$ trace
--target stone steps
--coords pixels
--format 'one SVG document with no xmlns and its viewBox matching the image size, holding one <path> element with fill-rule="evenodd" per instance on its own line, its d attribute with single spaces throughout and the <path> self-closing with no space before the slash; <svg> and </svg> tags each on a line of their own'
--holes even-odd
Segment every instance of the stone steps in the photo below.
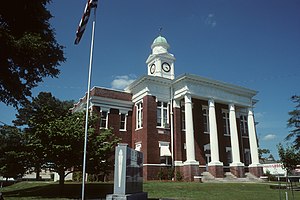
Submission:
<svg viewBox="0 0 300 200">
<path fill-rule="evenodd" d="M 202 175 L 202 181 L 205 182 L 263 182 L 263 180 L 252 175 L 252 174 L 248 173 L 244 174 L 247 175 L 243 178 L 238 178 L 235 176 L 230 172 L 225 172 L 224 177 L 225 178 L 216 178 L 213 176 L 208 172 L 204 172 L 200 175 Z"/>
</svg>

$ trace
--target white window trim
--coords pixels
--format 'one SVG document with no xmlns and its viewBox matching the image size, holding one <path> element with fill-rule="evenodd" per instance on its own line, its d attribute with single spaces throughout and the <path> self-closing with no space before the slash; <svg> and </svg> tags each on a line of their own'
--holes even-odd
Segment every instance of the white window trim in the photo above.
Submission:
<svg viewBox="0 0 300 200">
<path fill-rule="evenodd" d="M 155 126 L 158 128 L 165 128 L 165 129 L 169 128 L 170 123 L 169 120 L 169 104 L 168 102 L 160 101 L 156 101 L 161 103 L 161 106 L 159 107 L 157 107 L 157 109 L 159 108 L 161 112 L 161 118 L 160 116 L 161 122 L 160 121 L 161 125 L 162 126 Z M 167 110 L 166 116 L 167 118 L 167 122 L 166 124 L 162 123 L 164 122 L 164 112 L 162 111 Z M 167 103 L 167 107 L 162 106 L 164 105 L 162 104 Z"/>
<path fill-rule="evenodd" d="M 101 116 L 103 111 L 106 112 L 107 112 L 106 118 L 105 121 L 106 119 L 105 127 L 101 127 L 102 120 L 100 115 L 100 129 L 108 129 L 108 122 L 109 116 L 108 118 L 110 111 L 110 109 L 108 108 L 101 108 L 100 113 Z"/>
<path fill-rule="evenodd" d="M 208 131 L 204 131 L 205 134 L 210 134 L 209 125 L 209 113 L 208 106 L 204 105 L 202 105 L 202 111 L 204 111 L 205 108 L 206 112 L 205 113 L 203 112 L 203 119 L 205 119 L 204 116 L 206 116 L 206 120 L 207 128 Z"/>
<path fill-rule="evenodd" d="M 172 154 L 170 150 L 170 142 L 160 141 L 159 142 L 159 149 L 160 153 L 160 158 L 164 158 L 166 159 L 166 163 L 161 163 L 161 165 L 165 165 L 169 166 L 170 164 L 169 165 L 168 160 L 171 156 L 172 158 Z M 163 155 L 163 156 L 161 155 L 162 153 L 166 153 L 169 155 Z"/>
<path fill-rule="evenodd" d="M 227 132 L 223 134 L 225 135 L 223 136 L 230 136 L 230 126 L 229 122 L 230 124 L 229 119 L 229 110 L 227 109 L 222 109 L 222 119 L 224 120 L 225 119 L 225 122 L 227 124 L 225 124 Z M 224 119 L 223 114 L 224 113 L 225 113 L 225 117 Z M 228 119 L 227 117 L 228 115 Z"/>
<path fill-rule="evenodd" d="M 245 131 L 246 128 L 247 126 L 247 130 L 248 132 L 246 136 L 244 131 L 243 133 L 241 129 L 240 132 L 241 130 L 241 136 L 244 138 L 249 138 L 249 132 L 248 125 L 248 121 L 247 117 L 248 117 L 246 113 L 242 112 L 244 113 L 239 113 L 239 118 L 242 116 L 246 117 L 245 118 L 245 120 L 241 120 L 240 118 L 240 123 L 242 123 Z"/>
<path fill-rule="evenodd" d="M 135 130 L 139 130 L 143 128 L 143 121 L 142 123 L 143 119 L 143 107 L 140 109 L 138 105 L 143 104 L 143 100 L 136 102 L 135 106 L 136 108 L 136 126 Z M 139 128 L 139 126 L 139 117 L 141 117 L 141 123 Z M 140 115 L 139 116 L 139 111 L 142 111 L 140 113 L 142 114 Z"/>
<path fill-rule="evenodd" d="M 122 131 L 127 131 L 127 119 L 128 113 L 119 112 L 121 113 L 119 113 L 120 119 L 120 126 L 121 124 L 121 115 L 124 114 L 125 115 L 124 128 L 125 129 L 121 129 L 121 125 L 119 130 Z"/>
</svg>

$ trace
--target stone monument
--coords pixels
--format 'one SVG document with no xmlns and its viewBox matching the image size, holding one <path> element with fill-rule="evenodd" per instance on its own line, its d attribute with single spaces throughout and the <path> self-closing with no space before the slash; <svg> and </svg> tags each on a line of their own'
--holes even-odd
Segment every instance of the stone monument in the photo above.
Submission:
<svg viewBox="0 0 300 200">
<path fill-rule="evenodd" d="M 147 193 L 143 192 L 143 154 L 140 152 L 130 148 L 125 144 L 118 144 L 115 151 L 115 157 L 114 180 L 114 193 L 107 195 L 106 199 L 109 200 L 147 200 Z"/>
</svg>

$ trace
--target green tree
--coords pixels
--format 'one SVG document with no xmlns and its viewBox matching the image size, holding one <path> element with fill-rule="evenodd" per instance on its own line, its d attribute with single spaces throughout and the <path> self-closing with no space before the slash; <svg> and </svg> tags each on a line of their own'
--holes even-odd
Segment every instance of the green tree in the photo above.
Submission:
<svg viewBox="0 0 300 200">
<path fill-rule="evenodd" d="M 113 159 L 115 147 L 120 140 L 120 138 L 115 137 L 111 129 L 107 129 L 103 130 L 100 130 L 102 131 L 98 134 L 94 132 L 90 132 L 88 139 L 88 143 L 87 150 L 88 148 L 87 162 L 87 172 L 95 177 L 95 181 L 99 181 L 101 178 L 103 182 L 104 180 L 105 182 L 105 177 L 110 174 L 111 171 L 113 171 L 114 163 L 114 159 Z"/>
<path fill-rule="evenodd" d="M 7 178 L 13 178 L 17 179 L 22 177 L 26 171 L 26 149 L 22 132 L 17 128 L 12 126 L 8 126 L 7 125 L 3 126 L 0 126 L 0 175 L 1 175 Z"/>
<path fill-rule="evenodd" d="M 25 1 L 2 1 L 0 4 L 0 45 L 1 49 L 0 54 L 0 101 L 4 102 L 5 104 L 17 107 L 27 102 L 27 98 L 31 95 L 31 90 L 38 85 L 39 82 L 42 82 L 44 77 L 57 77 L 59 73 L 58 66 L 65 61 L 63 53 L 63 47 L 56 42 L 54 30 L 50 25 L 49 21 L 52 16 L 50 12 L 46 9 L 46 5 L 52 0 L 27 0 Z"/>
<path fill-rule="evenodd" d="M 40 170 L 45 162 L 45 157 L 46 153 L 42 141 L 45 141 L 49 138 L 46 134 L 39 131 L 37 129 L 42 126 L 47 126 L 50 122 L 54 120 L 65 116 L 69 114 L 69 110 L 73 105 L 73 101 L 61 101 L 53 96 L 51 93 L 44 92 L 40 92 L 37 97 L 34 97 L 31 102 L 25 103 L 22 107 L 18 109 L 18 113 L 14 122 L 15 125 L 24 127 L 24 130 L 27 143 L 27 149 L 30 153 L 31 156 L 28 159 L 28 168 L 32 168 L 36 173 L 36 179 L 39 179 L 39 174 Z"/>
<path fill-rule="evenodd" d="M 300 162 L 300 151 L 295 148 L 296 147 L 287 146 L 285 149 L 282 144 L 280 144 L 276 147 L 278 147 L 278 154 L 279 152 L 280 159 L 284 167 L 287 171 L 287 175 L 290 175 L 293 170 L 296 169 L 297 166 Z"/>
<path fill-rule="evenodd" d="M 258 149 L 259 159 L 264 162 L 267 160 L 267 154 L 268 156 L 270 154 L 270 150 L 268 149 L 262 149 L 260 148 Z"/>
<path fill-rule="evenodd" d="M 290 117 L 288 120 L 288 124 L 287 122 L 288 127 L 292 129 L 286 138 L 286 140 L 289 140 L 294 139 L 293 144 L 294 142 L 294 146 L 296 149 L 300 149 L 300 96 L 295 95 L 291 97 L 292 102 L 296 104 L 295 109 L 289 112 Z"/>
<path fill-rule="evenodd" d="M 66 175 L 66 170 L 71 172 L 80 170 L 82 165 L 83 146 L 84 134 L 84 113 L 79 113 L 70 114 L 66 116 L 51 121 L 47 124 L 42 124 L 37 128 L 37 132 L 40 137 L 40 140 L 45 153 L 45 167 L 50 169 L 50 170 L 58 173 L 60 178 L 59 182 L 61 185 L 64 184 L 64 180 Z M 91 127 L 88 131 L 91 133 L 95 131 Z M 89 123 L 92 123 L 91 119 Z"/>
</svg>

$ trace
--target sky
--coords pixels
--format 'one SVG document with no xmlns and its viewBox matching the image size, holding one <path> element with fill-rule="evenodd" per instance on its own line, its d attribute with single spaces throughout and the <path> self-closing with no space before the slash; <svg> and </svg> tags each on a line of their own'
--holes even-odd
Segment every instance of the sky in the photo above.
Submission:
<svg viewBox="0 0 300 200">
<path fill-rule="evenodd" d="M 257 126 L 257 132 L 260 148 L 270 149 L 273 155 L 278 158 L 276 145 L 284 140 L 289 131 L 287 127 L 288 113 L 296 107 L 289 98 L 293 95 L 300 95 L 299 81 L 300 77 L 300 0 L 172 0 L 98 0 L 92 71 L 92 86 L 121 89 L 127 84 L 141 76 L 147 74 L 147 67 L 145 62 L 151 51 L 151 45 L 154 39 L 160 34 L 166 38 L 171 47 L 168 51 L 175 55 L 175 76 L 187 73 L 192 74 L 241 86 L 258 91 L 255 99 L 259 100 L 254 109 Z M 53 0 L 47 7 L 53 16 L 49 23 L 55 31 L 58 43 L 64 46 L 64 52 L 67 59 L 60 67 L 61 72 L 58 78 L 45 78 L 43 83 L 33 90 L 33 97 L 43 91 L 50 92 L 57 98 L 61 100 L 73 100 L 78 101 L 87 92 L 87 85 L 92 21 L 91 17 L 79 45 L 74 45 L 75 34 L 87 0 Z M 15 109 L 0 103 L 0 121 L 11 125 L 16 113 Z"/>
</svg>

